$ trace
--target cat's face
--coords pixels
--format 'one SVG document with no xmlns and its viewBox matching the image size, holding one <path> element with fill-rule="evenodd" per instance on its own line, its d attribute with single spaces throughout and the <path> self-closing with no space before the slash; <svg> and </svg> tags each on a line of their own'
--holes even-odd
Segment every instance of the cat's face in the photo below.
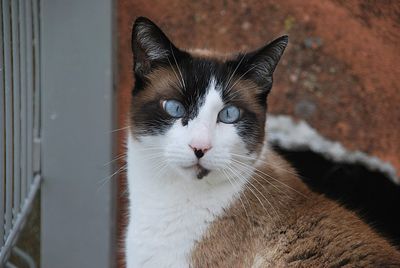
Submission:
<svg viewBox="0 0 400 268">
<path fill-rule="evenodd" d="M 250 170 L 251 164 L 260 152 L 263 146 L 265 136 L 266 98 L 272 86 L 272 73 L 287 43 L 287 37 L 283 37 L 254 52 L 239 55 L 226 59 L 193 55 L 176 48 L 156 25 L 144 18 L 140 18 L 135 22 L 132 38 L 132 43 L 135 65 L 135 86 L 132 99 L 131 116 L 132 136 L 154 157 L 154 161 L 162 162 L 186 179 L 201 179 L 205 177 L 212 180 L 226 178 L 220 174 L 235 176 L 238 164 L 242 170 Z"/>
</svg>

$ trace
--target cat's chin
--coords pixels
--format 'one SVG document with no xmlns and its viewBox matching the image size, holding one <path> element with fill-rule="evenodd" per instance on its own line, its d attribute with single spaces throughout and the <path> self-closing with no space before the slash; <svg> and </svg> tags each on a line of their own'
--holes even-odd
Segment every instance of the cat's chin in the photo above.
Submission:
<svg viewBox="0 0 400 268">
<path fill-rule="evenodd" d="M 193 165 L 188 167 L 182 167 L 181 169 L 186 177 L 188 176 L 190 179 L 193 178 L 200 180 L 207 176 L 210 172 L 211 171 L 198 164 Z"/>
</svg>

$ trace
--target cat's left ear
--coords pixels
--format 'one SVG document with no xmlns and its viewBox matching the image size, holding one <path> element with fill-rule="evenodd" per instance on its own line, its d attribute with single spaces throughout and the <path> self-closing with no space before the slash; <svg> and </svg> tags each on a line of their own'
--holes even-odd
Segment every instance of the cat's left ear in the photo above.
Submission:
<svg viewBox="0 0 400 268">
<path fill-rule="evenodd" d="M 142 78 L 152 71 L 156 66 L 164 64 L 168 64 L 168 61 L 171 55 L 177 56 L 180 52 L 157 25 L 147 18 L 143 17 L 138 17 L 133 25 L 132 34 L 132 38 L 131 42 L 134 59 L 134 70 L 135 74 L 138 78 Z"/>
<path fill-rule="evenodd" d="M 284 35 L 276 39 L 270 43 L 256 50 L 245 55 L 244 65 L 245 67 L 246 76 L 248 76 L 255 82 L 259 85 L 263 93 L 267 94 L 272 87 L 272 76 L 275 69 L 288 43 L 288 36 Z"/>
</svg>

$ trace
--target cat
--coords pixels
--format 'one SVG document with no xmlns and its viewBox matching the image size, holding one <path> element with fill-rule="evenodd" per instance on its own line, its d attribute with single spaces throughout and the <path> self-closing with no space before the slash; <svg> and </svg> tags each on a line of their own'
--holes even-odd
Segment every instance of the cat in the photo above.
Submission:
<svg viewBox="0 0 400 268">
<path fill-rule="evenodd" d="M 226 55 L 199 50 L 183 50 L 176 47 L 157 25 L 148 19 L 141 17 L 136 19 L 132 32 L 132 45 L 134 65 L 134 85 L 129 117 L 130 126 L 127 139 L 127 172 L 129 196 L 129 220 L 125 240 L 126 267 L 380 267 L 400 267 L 400 253 L 391 245 L 353 213 L 320 194 L 312 192 L 298 177 L 295 170 L 280 156 L 271 149 L 266 141 L 267 109 L 267 98 L 272 87 L 273 73 L 288 43 L 288 36 L 283 36 L 252 52 Z"/>
</svg>

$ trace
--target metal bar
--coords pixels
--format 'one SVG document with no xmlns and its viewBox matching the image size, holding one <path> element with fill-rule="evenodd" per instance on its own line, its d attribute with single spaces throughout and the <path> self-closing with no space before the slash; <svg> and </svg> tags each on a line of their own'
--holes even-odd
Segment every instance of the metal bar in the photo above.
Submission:
<svg viewBox="0 0 400 268">
<path fill-rule="evenodd" d="M 40 97 L 41 93 L 40 82 L 40 39 L 39 16 L 39 9 L 38 0 L 33 0 L 33 32 L 34 54 L 34 112 L 34 122 L 33 131 L 34 137 L 33 160 L 33 171 L 37 173 L 40 169 Z"/>
<path fill-rule="evenodd" d="M 25 0 L 20 0 L 19 6 L 20 10 L 19 15 L 20 13 L 20 68 L 21 84 L 20 82 L 21 90 L 21 156 L 20 160 L 21 174 L 21 200 L 20 205 L 22 206 L 24 202 L 25 198 L 27 194 L 27 187 L 26 183 L 27 173 L 26 149 L 27 143 L 27 124 L 26 120 L 27 114 L 26 104 L 27 106 L 26 78 L 27 74 L 26 69 L 26 32 L 25 9 Z"/>
<path fill-rule="evenodd" d="M 4 142 L 5 136 L 5 104 L 4 100 L 5 96 L 4 79 L 4 74 L 3 51 L 3 38 L 0 42 L 0 244 L 2 244 L 4 240 L 4 205 L 5 183 L 5 146 Z M 0 35 L 3 36 L 3 15 L 2 17 L 3 10 L 3 6 L 0 0 Z"/>
<path fill-rule="evenodd" d="M 15 242 L 19 234 L 25 223 L 25 221 L 31 209 L 31 206 L 36 195 L 40 187 L 42 179 L 41 175 L 36 175 L 33 180 L 33 182 L 30 188 L 26 201 L 23 206 L 20 213 L 18 215 L 12 230 L 6 240 L 3 248 L 0 252 L 0 267 L 1 267 L 10 254 L 10 250 L 12 246 Z"/>
<path fill-rule="evenodd" d="M 5 266 L 5 268 L 18 268 L 18 267 L 10 262 L 7 262 Z"/>
<path fill-rule="evenodd" d="M 31 256 L 21 249 L 16 246 L 13 249 L 13 253 L 19 257 L 26 263 L 29 268 L 35 268 L 37 267 L 35 263 L 35 262 Z"/>
<path fill-rule="evenodd" d="M 12 39 L 13 81 L 13 139 L 14 137 L 13 148 L 13 220 L 15 219 L 19 211 L 20 207 L 20 142 L 21 137 L 20 128 L 20 68 L 19 64 L 20 60 L 19 53 L 20 52 L 19 45 L 19 12 L 18 1 L 11 1 L 11 6 L 12 14 L 11 12 L 12 22 Z"/>
<path fill-rule="evenodd" d="M 5 130 L 6 134 L 5 141 L 6 152 L 5 156 L 6 160 L 5 177 L 5 189 L 6 193 L 5 204 L 5 240 L 8 236 L 12 225 L 12 190 L 13 162 L 12 164 L 13 156 L 13 131 L 12 126 L 13 122 L 12 117 L 12 79 L 11 38 L 10 15 L 10 5 L 8 0 L 3 0 L 3 18 L 4 62 L 5 84 Z"/>
<path fill-rule="evenodd" d="M 26 116 L 27 126 L 27 130 L 26 134 L 27 142 L 27 149 L 26 153 L 27 159 L 27 178 L 26 176 L 27 184 L 28 188 L 32 181 L 33 168 L 32 164 L 33 144 L 33 63 L 33 45 L 32 22 L 32 6 L 30 0 L 26 2 L 26 11 L 25 15 L 26 19 L 26 31 L 27 51 L 26 49 L 27 57 L 27 106 L 26 104 L 27 110 Z"/>
<path fill-rule="evenodd" d="M 41 0 L 41 76 L 42 96 L 42 175 L 46 180 L 41 189 L 41 268 L 93 267 L 100 268 L 115 268 L 115 212 L 114 208 L 115 196 L 115 181 L 111 182 L 100 189 L 94 185 L 99 185 L 99 178 L 106 177 L 111 168 L 99 168 L 112 159 L 113 139 L 111 132 L 113 128 L 113 58 L 113 19 L 112 0 L 97 0 L 95 5 L 92 0 Z M 60 229 L 63 234 L 63 239 L 53 239 L 60 235 Z"/>
</svg>

